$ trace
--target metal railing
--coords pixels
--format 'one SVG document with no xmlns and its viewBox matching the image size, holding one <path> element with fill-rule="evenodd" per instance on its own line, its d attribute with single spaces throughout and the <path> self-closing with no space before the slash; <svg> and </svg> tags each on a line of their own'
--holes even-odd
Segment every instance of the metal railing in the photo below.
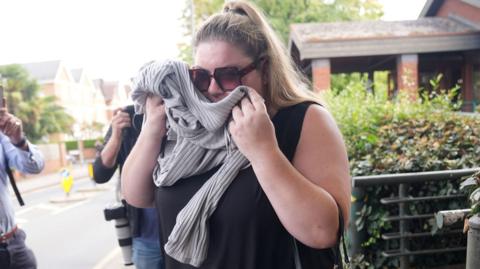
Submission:
<svg viewBox="0 0 480 269">
<path fill-rule="evenodd" d="M 398 185 L 398 197 L 384 197 L 380 199 L 380 203 L 385 206 L 398 206 L 398 216 L 389 216 L 383 219 L 389 222 L 398 221 L 399 231 L 382 234 L 382 240 L 399 240 L 399 249 L 381 251 L 383 256 L 389 258 L 398 257 L 400 261 L 400 268 L 404 269 L 409 267 L 409 256 L 462 251 L 466 251 L 466 247 L 454 247 L 435 249 L 409 250 L 409 241 L 416 238 L 432 236 L 431 232 L 410 232 L 408 228 L 408 223 L 413 220 L 434 218 L 434 212 L 423 214 L 408 214 L 407 209 L 407 204 L 421 202 L 464 198 L 463 194 L 411 197 L 407 192 L 409 185 L 414 183 L 416 184 L 424 182 L 457 180 L 465 176 L 473 174 L 480 169 L 476 169 L 469 169 L 412 173 L 394 174 L 371 176 L 365 176 L 353 177 L 352 181 L 353 187 L 352 194 L 355 198 L 355 202 L 352 205 L 350 226 L 348 233 L 351 242 L 349 252 L 350 255 L 361 254 L 362 252 L 360 244 L 365 241 L 365 233 L 356 229 L 355 222 L 357 217 L 356 212 L 359 212 L 363 206 L 363 199 L 365 191 L 365 187 L 377 185 Z M 436 235 L 460 234 L 463 230 L 442 231 L 438 231 Z"/>
</svg>

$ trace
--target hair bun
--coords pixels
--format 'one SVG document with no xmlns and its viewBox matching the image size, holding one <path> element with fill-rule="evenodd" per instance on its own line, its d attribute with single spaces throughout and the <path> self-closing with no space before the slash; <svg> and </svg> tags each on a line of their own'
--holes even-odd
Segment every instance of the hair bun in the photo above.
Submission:
<svg viewBox="0 0 480 269">
<path fill-rule="evenodd" d="M 227 6 L 224 8 L 224 12 L 229 12 L 237 14 L 246 16 L 248 14 L 242 9 L 236 8 L 232 8 Z"/>
</svg>

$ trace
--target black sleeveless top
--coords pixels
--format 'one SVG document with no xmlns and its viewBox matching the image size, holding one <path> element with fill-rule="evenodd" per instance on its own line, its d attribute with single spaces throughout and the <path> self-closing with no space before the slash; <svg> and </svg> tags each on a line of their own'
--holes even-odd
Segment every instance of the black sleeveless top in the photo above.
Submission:
<svg viewBox="0 0 480 269">
<path fill-rule="evenodd" d="M 294 243 L 293 238 L 285 229 L 278 218 L 273 208 L 258 182 L 252 168 L 250 167 L 240 171 L 220 200 L 216 209 L 209 220 L 209 241 L 207 258 L 199 269 L 294 269 Z M 208 172 L 180 180 L 173 186 L 157 188 L 155 194 L 155 203 L 159 216 L 161 246 L 165 245 L 175 224 L 177 214 L 204 183 L 219 168 L 215 168 Z M 292 161 L 300 135 L 306 110 L 311 103 L 302 103 L 279 110 L 272 120 L 275 127 L 276 136 L 280 148 L 287 158 Z M 297 241 L 302 263 L 302 269 L 313 268 L 333 268 L 333 257 L 330 250 L 318 250 L 307 247 Z M 195 267 L 178 262 L 164 253 L 165 269 L 194 269 Z"/>
</svg>

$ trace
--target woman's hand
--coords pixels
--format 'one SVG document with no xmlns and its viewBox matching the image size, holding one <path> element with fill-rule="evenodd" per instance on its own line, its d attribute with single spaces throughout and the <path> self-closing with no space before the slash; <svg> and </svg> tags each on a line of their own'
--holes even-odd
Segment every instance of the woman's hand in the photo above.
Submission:
<svg viewBox="0 0 480 269">
<path fill-rule="evenodd" d="M 229 129 L 234 141 L 239 149 L 246 157 L 250 161 L 261 160 L 263 156 L 267 155 L 273 151 L 278 147 L 277 144 L 274 127 L 270 119 L 265 106 L 264 100 L 254 89 L 249 89 L 249 96 L 242 99 L 240 104 L 232 109 L 232 119 L 229 125 Z"/>
<path fill-rule="evenodd" d="M 153 138 L 157 138 L 161 139 L 165 136 L 166 132 L 166 114 L 165 105 L 163 100 L 160 96 L 154 95 L 147 96 L 145 114 L 146 112 L 146 119 L 145 126 L 141 129 L 144 130 Z"/>
<path fill-rule="evenodd" d="M 153 182 L 152 175 L 154 168 L 157 164 L 157 158 L 162 149 L 162 140 L 166 133 L 166 113 L 164 101 L 160 96 L 151 95 L 147 97 L 145 108 L 145 113 L 144 117 L 145 121 L 140 134 L 133 148 L 125 161 L 121 175 L 122 192 L 128 203 L 134 206 L 143 208 L 154 206 L 154 194 L 155 186 Z"/>
</svg>

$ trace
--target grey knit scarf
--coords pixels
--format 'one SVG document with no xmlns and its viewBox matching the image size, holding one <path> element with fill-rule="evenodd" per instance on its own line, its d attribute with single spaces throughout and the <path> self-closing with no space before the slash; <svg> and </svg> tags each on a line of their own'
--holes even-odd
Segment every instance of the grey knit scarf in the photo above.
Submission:
<svg viewBox="0 0 480 269">
<path fill-rule="evenodd" d="M 201 265 L 207 256 L 209 234 L 208 219 L 215 210 L 219 200 L 227 188 L 242 168 L 248 165 L 248 161 L 236 148 L 228 132 L 227 125 L 232 109 L 247 93 L 246 87 L 240 86 L 219 102 L 213 103 L 195 89 L 189 78 L 187 65 L 178 61 L 168 60 L 159 62 L 150 62 L 143 67 L 134 81 L 132 96 L 135 106 L 136 113 L 143 113 L 146 100 L 148 94 L 160 95 L 165 102 L 167 117 L 167 139 L 162 152 L 159 156 L 153 174 L 154 181 L 157 186 L 170 186 L 176 183 L 179 179 L 203 173 L 221 164 L 220 168 L 210 177 L 177 215 L 176 223 L 165 246 L 166 253 L 178 261 L 197 267 Z"/>
</svg>

